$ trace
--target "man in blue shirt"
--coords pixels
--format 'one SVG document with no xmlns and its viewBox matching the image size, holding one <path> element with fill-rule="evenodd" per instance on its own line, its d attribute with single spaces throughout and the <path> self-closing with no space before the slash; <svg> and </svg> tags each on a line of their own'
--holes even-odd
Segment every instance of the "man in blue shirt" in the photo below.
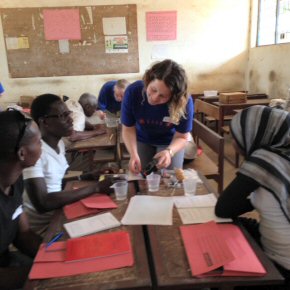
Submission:
<svg viewBox="0 0 290 290">
<path fill-rule="evenodd" d="M 104 113 L 107 111 L 113 114 L 117 114 L 121 109 L 121 103 L 126 89 L 129 84 L 128 80 L 123 79 L 118 80 L 110 81 L 104 84 L 100 91 L 98 99 L 98 109 L 102 111 L 103 113 L 104 114 L 99 114 L 101 118 L 102 119 L 106 118 Z"/>
</svg>

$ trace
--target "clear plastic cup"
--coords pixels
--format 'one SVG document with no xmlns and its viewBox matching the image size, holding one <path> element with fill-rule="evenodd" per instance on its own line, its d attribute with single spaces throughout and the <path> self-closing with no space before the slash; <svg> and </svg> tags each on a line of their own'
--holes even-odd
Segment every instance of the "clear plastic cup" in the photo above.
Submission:
<svg viewBox="0 0 290 290">
<path fill-rule="evenodd" d="M 126 181 L 119 181 L 115 183 L 110 187 L 114 188 L 116 200 L 125 200 L 127 199 L 128 189 L 128 182 Z"/>
<path fill-rule="evenodd" d="M 161 176 L 157 174 L 151 173 L 150 175 L 146 176 L 147 186 L 148 184 L 148 190 L 151 192 L 155 192 L 159 190 L 159 188 Z"/>
<path fill-rule="evenodd" d="M 187 196 L 194 196 L 196 192 L 196 190 L 197 180 L 194 178 L 187 178 L 183 180 L 184 195 L 185 194 Z"/>
<path fill-rule="evenodd" d="M 114 128 L 118 126 L 119 120 L 118 118 L 106 118 L 105 121 L 107 127 L 110 128 Z"/>
</svg>

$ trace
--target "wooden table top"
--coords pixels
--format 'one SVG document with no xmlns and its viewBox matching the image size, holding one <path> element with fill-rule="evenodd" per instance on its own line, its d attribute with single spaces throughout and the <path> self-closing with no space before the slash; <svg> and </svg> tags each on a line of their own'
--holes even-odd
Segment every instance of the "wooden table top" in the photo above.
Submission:
<svg viewBox="0 0 290 290">
<path fill-rule="evenodd" d="M 87 139 L 79 141 L 73 142 L 70 145 L 67 149 L 69 151 L 79 150 L 92 149 L 104 149 L 108 148 L 115 147 L 117 143 L 117 131 L 115 130 L 109 130 L 104 134 L 100 135 Z"/>
<path fill-rule="evenodd" d="M 142 289 L 151 289 L 151 280 L 147 258 L 147 256 L 142 226 L 122 226 L 108 230 L 105 232 L 123 230 L 129 232 L 133 249 L 134 261 L 134 265 L 130 267 L 105 271 L 58 278 L 53 278 L 49 279 L 28 281 L 25 286 L 25 289 L 90 289 Z M 45 241 L 49 241 L 57 231 L 64 231 L 63 224 L 67 221 L 61 208 L 56 212 L 45 237 Z M 116 201 L 114 195 L 111 196 L 118 205 L 118 209 L 111 210 L 111 212 L 119 221 L 123 217 L 129 201 Z M 78 186 L 88 184 L 88 182 L 81 181 L 69 182 L 69 187 L 73 187 L 77 184 Z M 129 182 L 129 196 L 135 193 L 134 183 Z M 68 236 L 66 232 L 62 239 L 66 240 Z"/>
<path fill-rule="evenodd" d="M 260 260 L 263 264 L 267 271 L 267 275 L 263 277 L 216 277 L 196 278 L 192 276 L 180 232 L 179 227 L 182 223 L 176 208 L 174 208 L 173 217 L 173 226 L 147 226 L 147 234 L 150 241 L 152 257 L 155 273 L 155 280 L 158 288 L 171 290 L 190 289 L 194 287 L 217 287 L 224 290 L 233 289 L 234 286 L 241 285 L 258 285 L 282 283 L 283 279 L 280 274 L 271 262 L 248 234 L 243 230 L 245 235 L 255 251 Z M 155 195 L 162 196 L 167 196 L 172 194 L 177 195 L 183 195 L 183 189 L 177 189 L 173 192 L 172 188 L 168 188 L 163 184 Z M 204 194 L 213 192 L 207 183 L 204 178 L 204 183 L 197 186 L 197 194 Z M 140 194 L 147 194 L 147 188 L 144 181 L 139 181 L 139 190 Z M 155 194 L 150 191 L 150 195 Z"/>
</svg>

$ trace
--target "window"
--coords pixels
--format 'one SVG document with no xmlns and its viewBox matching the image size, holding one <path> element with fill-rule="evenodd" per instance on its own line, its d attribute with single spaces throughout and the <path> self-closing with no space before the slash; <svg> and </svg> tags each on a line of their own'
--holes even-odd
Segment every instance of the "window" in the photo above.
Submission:
<svg viewBox="0 0 290 290">
<path fill-rule="evenodd" d="M 290 42 L 290 0 L 259 0 L 259 8 L 258 27 L 258 31 L 257 46 L 283 43 Z"/>
</svg>

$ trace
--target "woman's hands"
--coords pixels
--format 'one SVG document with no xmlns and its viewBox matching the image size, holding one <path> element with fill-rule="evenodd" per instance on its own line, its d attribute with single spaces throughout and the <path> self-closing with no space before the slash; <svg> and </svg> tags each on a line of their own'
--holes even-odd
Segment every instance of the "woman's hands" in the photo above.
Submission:
<svg viewBox="0 0 290 290">
<path fill-rule="evenodd" d="M 141 167 L 141 162 L 139 156 L 131 156 L 130 160 L 129 161 L 129 169 L 131 172 L 135 174 L 139 174 L 140 173 L 142 168 Z"/>
<path fill-rule="evenodd" d="M 158 160 L 158 163 L 156 165 L 158 169 L 167 168 L 171 163 L 171 157 L 170 153 L 168 149 L 166 149 L 157 153 L 153 158 Z"/>
</svg>

